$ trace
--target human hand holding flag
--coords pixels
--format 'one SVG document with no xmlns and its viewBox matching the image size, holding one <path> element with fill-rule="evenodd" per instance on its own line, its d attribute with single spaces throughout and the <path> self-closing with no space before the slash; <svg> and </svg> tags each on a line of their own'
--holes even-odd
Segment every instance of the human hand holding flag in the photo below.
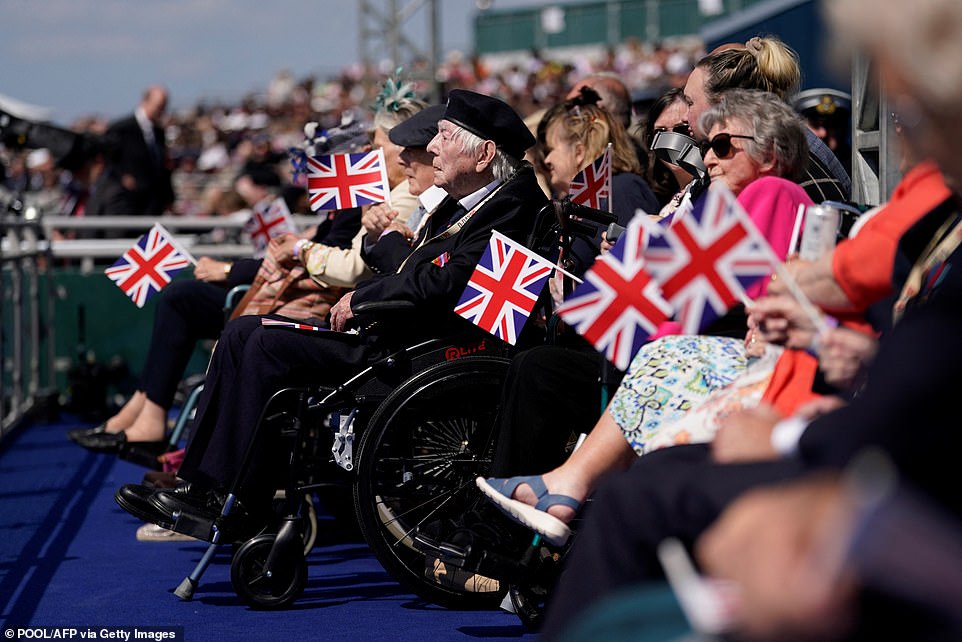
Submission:
<svg viewBox="0 0 962 642">
<path fill-rule="evenodd" d="M 113 264 L 105 270 L 105 275 L 110 279 L 141 309 L 148 300 L 170 282 L 175 275 L 189 265 L 196 264 L 195 260 L 173 237 L 164 227 L 157 223 Z"/>
</svg>

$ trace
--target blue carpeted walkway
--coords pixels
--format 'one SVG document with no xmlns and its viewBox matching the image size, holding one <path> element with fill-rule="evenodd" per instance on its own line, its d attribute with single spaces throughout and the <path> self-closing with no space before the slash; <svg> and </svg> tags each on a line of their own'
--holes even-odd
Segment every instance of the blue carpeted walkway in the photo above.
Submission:
<svg viewBox="0 0 962 642">
<path fill-rule="evenodd" d="M 400 588 L 386 573 L 362 542 L 331 543 L 317 546 L 309 556 L 309 580 L 303 596 L 288 610 L 275 612 L 255 611 L 244 606 L 233 592 L 229 578 L 230 549 L 225 546 L 201 582 L 191 603 L 179 600 L 171 593 L 202 555 L 205 546 L 199 543 L 146 543 L 135 541 L 135 529 L 141 524 L 116 506 L 112 495 L 121 484 L 141 481 L 144 469 L 106 455 L 90 454 L 69 442 L 64 433 L 72 424 L 33 424 L 2 446 L 0 465 L 0 628 L 25 626 L 91 627 L 130 626 L 183 626 L 186 641 L 251 640 L 534 640 L 536 636 L 522 627 L 516 616 L 498 611 L 451 611 L 422 601 Z"/>
</svg>

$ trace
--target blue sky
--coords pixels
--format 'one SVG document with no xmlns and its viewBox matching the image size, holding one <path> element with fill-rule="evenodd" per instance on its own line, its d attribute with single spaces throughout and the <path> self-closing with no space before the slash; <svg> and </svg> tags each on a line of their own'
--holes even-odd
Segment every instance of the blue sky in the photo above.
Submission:
<svg viewBox="0 0 962 642">
<path fill-rule="evenodd" d="M 287 68 L 298 78 L 312 72 L 324 76 L 358 60 L 358 3 L 347 0 L 1 0 L 0 9 L 0 94 L 51 110 L 51 121 L 65 124 L 79 115 L 96 114 L 112 118 L 131 111 L 145 86 L 158 81 L 171 89 L 174 107 L 192 104 L 202 97 L 234 100 L 250 90 L 263 89 L 279 69 Z M 477 10 L 474 0 L 445 0 L 441 1 L 442 49 L 470 50 L 473 18 Z M 493 0 L 495 8 L 544 5 L 536 0 Z M 408 24 L 414 37 L 424 42 L 416 31 L 428 22 L 424 8 Z M 398 7 L 408 6 L 410 0 L 397 0 Z M 387 1 L 376 0 L 376 5 L 387 6 Z"/>
</svg>

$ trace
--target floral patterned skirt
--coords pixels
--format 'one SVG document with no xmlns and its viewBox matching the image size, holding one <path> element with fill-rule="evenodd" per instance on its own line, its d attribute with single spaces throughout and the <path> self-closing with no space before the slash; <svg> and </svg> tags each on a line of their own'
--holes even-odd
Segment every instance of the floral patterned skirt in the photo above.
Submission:
<svg viewBox="0 0 962 642">
<path fill-rule="evenodd" d="M 680 419 L 714 392 L 728 385 L 745 370 L 747 361 L 742 340 L 738 339 L 697 335 L 674 335 L 663 337 L 643 346 L 634 358 L 619 388 L 608 407 L 608 411 L 623 431 L 632 448 L 640 455 L 650 451 L 657 445 L 666 445 L 659 438 L 659 429 Z"/>
</svg>

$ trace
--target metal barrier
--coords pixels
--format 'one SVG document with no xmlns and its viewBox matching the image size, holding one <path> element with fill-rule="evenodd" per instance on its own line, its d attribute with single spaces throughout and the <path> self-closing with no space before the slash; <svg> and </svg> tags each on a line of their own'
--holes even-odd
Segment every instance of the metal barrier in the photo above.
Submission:
<svg viewBox="0 0 962 642">
<path fill-rule="evenodd" d="M 0 404 L 2 419 L 0 423 L 0 440 L 31 412 L 50 400 L 54 390 L 53 380 L 54 372 L 53 300 L 50 280 L 41 276 L 45 266 L 50 262 L 49 248 L 42 241 L 45 232 L 39 221 L 28 221 L 0 213 L 0 238 L 4 239 L 0 252 L 0 275 L 3 281 L 3 291 L 0 297 L 0 317 L 3 321 L 0 337 L 0 353 L 3 363 L 3 375 L 0 379 Z"/>
</svg>

